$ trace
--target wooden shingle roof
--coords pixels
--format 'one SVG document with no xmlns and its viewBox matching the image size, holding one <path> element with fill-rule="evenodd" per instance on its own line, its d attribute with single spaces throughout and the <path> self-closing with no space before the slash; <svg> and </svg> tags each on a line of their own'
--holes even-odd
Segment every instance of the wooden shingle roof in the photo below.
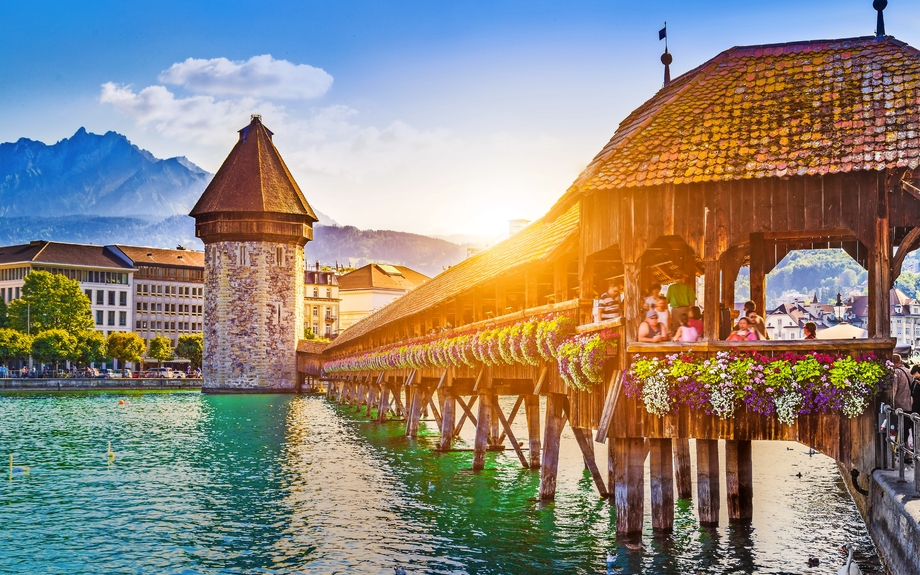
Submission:
<svg viewBox="0 0 920 575">
<path fill-rule="evenodd" d="M 261 122 L 258 116 L 254 116 L 250 124 L 239 131 L 240 136 L 238 141 L 190 213 L 193 217 L 205 214 L 234 212 L 287 214 L 309 217 L 315 223 L 318 219 L 272 142 L 272 133 Z"/>
<path fill-rule="evenodd" d="M 566 204 L 575 194 L 602 189 L 740 179 L 810 175 L 901 167 L 916 168 L 920 163 L 920 51 L 890 37 L 865 37 L 731 48 L 673 81 L 621 122 L 617 132 L 572 185 L 561 203 Z"/>
<path fill-rule="evenodd" d="M 336 338 L 328 349 L 334 349 L 363 336 L 387 324 L 413 315 L 440 304 L 478 285 L 489 281 L 520 266 L 550 258 L 567 240 L 578 235 L 580 219 L 580 205 L 576 203 L 554 221 L 544 217 L 506 240 L 455 265 L 351 326 Z"/>
</svg>

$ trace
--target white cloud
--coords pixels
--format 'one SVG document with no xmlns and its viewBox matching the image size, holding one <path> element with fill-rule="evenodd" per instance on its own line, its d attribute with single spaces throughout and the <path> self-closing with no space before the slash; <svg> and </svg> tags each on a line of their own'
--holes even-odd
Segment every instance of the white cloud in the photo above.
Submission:
<svg viewBox="0 0 920 575">
<path fill-rule="evenodd" d="M 333 82 L 333 77 L 322 69 L 304 64 L 294 64 L 285 60 L 274 60 L 271 55 L 255 56 L 244 62 L 229 60 L 225 58 L 201 59 L 189 58 L 183 62 L 175 63 L 159 75 L 159 80 L 164 83 L 182 86 L 191 91 L 215 95 L 229 95 L 284 99 L 307 99 L 319 97 L 328 91 Z"/>
<path fill-rule="evenodd" d="M 136 92 L 130 87 L 108 82 L 102 85 L 100 102 L 111 104 L 120 112 L 131 118 L 142 127 L 151 126 L 163 136 L 205 145 L 226 144 L 229 135 L 248 123 L 250 114 L 258 113 L 276 118 L 284 117 L 285 112 L 281 107 L 249 97 L 233 100 L 217 100 L 211 96 L 197 95 L 178 98 L 165 87 L 153 85 Z"/>
</svg>

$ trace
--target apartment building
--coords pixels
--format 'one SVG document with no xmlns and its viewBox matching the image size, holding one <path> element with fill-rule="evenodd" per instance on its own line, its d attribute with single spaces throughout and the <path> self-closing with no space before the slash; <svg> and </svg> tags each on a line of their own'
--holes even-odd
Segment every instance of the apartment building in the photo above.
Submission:
<svg viewBox="0 0 920 575">
<path fill-rule="evenodd" d="M 133 327 L 132 291 L 134 268 L 133 263 L 118 250 L 110 246 L 102 246 L 44 241 L 39 240 L 25 244 L 0 247 L 0 296 L 6 304 L 20 297 L 25 278 L 31 271 L 44 271 L 65 276 L 78 281 L 90 302 L 96 329 L 107 335 L 114 331 L 131 331 Z"/>
<path fill-rule="evenodd" d="M 203 332 L 204 286 L 204 253 L 183 248 L 170 249 L 117 245 L 112 247 L 134 265 L 134 285 L 132 302 L 134 315 L 133 330 L 146 340 L 161 335 L 169 338 L 175 346 L 180 335 Z"/>
<path fill-rule="evenodd" d="M 338 277 L 341 317 L 340 321 L 341 329 L 346 329 L 368 315 L 373 311 L 382 307 L 430 279 L 426 276 L 407 267 L 384 264 L 370 264 Z"/>
<path fill-rule="evenodd" d="M 330 339 L 338 335 L 339 331 L 340 302 L 338 277 L 332 269 L 322 269 L 319 262 L 315 262 L 314 269 L 305 271 L 305 305 L 304 309 L 305 327 L 311 329 L 313 334 Z"/>
</svg>

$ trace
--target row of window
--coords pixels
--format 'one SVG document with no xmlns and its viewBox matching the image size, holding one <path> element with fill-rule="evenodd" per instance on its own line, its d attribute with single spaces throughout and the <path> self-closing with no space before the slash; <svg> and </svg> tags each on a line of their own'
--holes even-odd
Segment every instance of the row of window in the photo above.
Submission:
<svg viewBox="0 0 920 575">
<path fill-rule="evenodd" d="M 106 305 L 106 292 L 107 294 L 108 305 L 112 306 L 116 305 L 116 294 L 117 292 L 118 306 L 127 306 L 127 291 L 122 291 L 118 292 L 110 290 L 96 290 L 96 305 Z M 92 304 L 93 298 L 93 290 L 89 289 L 84 290 L 87 297 Z"/>
<path fill-rule="evenodd" d="M 136 330 L 170 331 L 177 332 L 202 332 L 202 322 L 176 322 L 150 321 L 136 320 Z"/>
<path fill-rule="evenodd" d="M 128 274 L 121 272 L 106 272 L 87 270 L 81 270 L 61 268 L 35 267 L 35 271 L 44 271 L 55 274 L 63 275 L 68 278 L 83 283 L 99 283 L 128 285 Z"/>
<path fill-rule="evenodd" d="M 203 305 L 175 304 L 165 304 L 149 302 L 136 302 L 136 312 L 144 312 L 157 313 L 174 314 L 203 315 Z"/>
<path fill-rule="evenodd" d="M 14 299 L 18 299 L 20 296 L 20 287 L 11 287 L 9 288 L 0 288 L 0 299 L 6 303 L 10 302 Z"/>
<path fill-rule="evenodd" d="M 116 311 L 110 311 L 106 312 L 102 310 L 97 310 L 95 313 L 96 325 L 103 325 L 114 326 L 116 318 Z M 118 313 L 118 326 L 127 326 L 127 312 L 122 311 Z M 107 319 L 107 322 L 103 322 Z"/>
<path fill-rule="evenodd" d="M 9 268 L 0 270 L 0 281 L 20 280 L 25 278 L 24 277 L 28 274 L 30 267 L 19 267 L 17 268 Z"/>
<path fill-rule="evenodd" d="M 332 289 L 327 287 L 325 296 L 328 300 L 332 298 Z M 315 287 L 313 289 L 313 298 L 319 298 L 319 289 Z"/>
<path fill-rule="evenodd" d="M 203 281 L 204 277 L 204 271 L 200 269 L 167 268 L 155 266 L 137 266 L 135 274 L 135 277 L 141 279 L 163 279 L 167 280 L 172 279 L 176 281 Z"/>
<path fill-rule="evenodd" d="M 136 294 L 140 296 L 178 296 L 203 297 L 203 287 L 181 286 L 153 284 L 136 284 Z"/>
</svg>

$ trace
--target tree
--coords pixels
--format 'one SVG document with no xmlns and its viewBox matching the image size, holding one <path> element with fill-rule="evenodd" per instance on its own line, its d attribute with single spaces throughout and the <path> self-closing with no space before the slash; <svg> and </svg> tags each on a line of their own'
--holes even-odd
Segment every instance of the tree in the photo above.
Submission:
<svg viewBox="0 0 920 575">
<path fill-rule="evenodd" d="M 3 298 L 0 298 L 0 328 L 6 328 L 8 323 L 8 307 L 6 303 Z"/>
<path fill-rule="evenodd" d="M 168 361 L 174 358 L 174 351 L 171 340 L 163 336 L 157 336 L 150 340 L 147 356 L 156 359 L 158 363 L 158 368 L 162 361 Z"/>
<path fill-rule="evenodd" d="M 145 350 L 145 345 L 144 341 L 137 333 L 131 332 L 111 332 L 105 341 L 106 354 L 118 360 L 123 364 L 127 362 L 138 362 Z"/>
<path fill-rule="evenodd" d="M 7 362 L 14 359 L 26 358 L 30 353 L 32 346 L 32 337 L 12 329 L 6 328 L 0 328 L 0 360 Z"/>
<path fill-rule="evenodd" d="M 203 349 L 203 334 L 193 334 L 189 335 L 180 335 L 178 343 L 175 349 L 175 353 L 178 357 L 190 360 L 193 369 L 197 369 L 201 365 Z"/>
<path fill-rule="evenodd" d="M 19 331 L 35 334 L 52 329 L 60 329 L 73 334 L 86 330 L 90 330 L 94 327 L 90 303 L 77 281 L 69 279 L 62 275 L 39 271 L 33 271 L 26 276 L 21 297 L 10 303 L 8 313 L 11 327 Z"/>
<path fill-rule="evenodd" d="M 85 330 L 76 334 L 76 347 L 74 355 L 74 360 L 84 365 L 95 362 L 104 360 L 106 356 L 105 338 L 102 332 L 94 330 Z"/>
<path fill-rule="evenodd" d="M 67 332 L 61 329 L 47 329 L 35 336 L 32 343 L 32 356 L 42 363 L 53 363 L 57 372 L 57 362 L 75 358 L 76 348 L 77 343 L 76 338 Z"/>
</svg>

